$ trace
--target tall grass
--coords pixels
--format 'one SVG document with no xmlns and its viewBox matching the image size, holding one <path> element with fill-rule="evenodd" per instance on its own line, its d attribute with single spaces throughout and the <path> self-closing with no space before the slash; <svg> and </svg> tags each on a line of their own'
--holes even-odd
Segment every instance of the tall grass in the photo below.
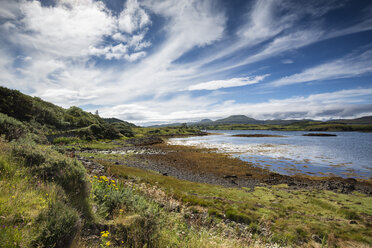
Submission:
<svg viewBox="0 0 372 248">
<path fill-rule="evenodd" d="M 38 146 L 25 140 L 14 143 L 11 146 L 0 140 L 0 247 L 68 247 L 76 233 L 78 225 L 81 221 L 80 216 L 88 219 L 91 215 L 90 207 L 87 198 L 88 194 L 84 168 L 76 161 L 65 157 L 61 154 L 47 147 Z"/>
</svg>

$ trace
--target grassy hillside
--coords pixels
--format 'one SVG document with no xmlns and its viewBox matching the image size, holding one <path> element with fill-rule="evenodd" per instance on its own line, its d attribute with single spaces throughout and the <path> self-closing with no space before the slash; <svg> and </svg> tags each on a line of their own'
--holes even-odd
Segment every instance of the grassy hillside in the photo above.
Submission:
<svg viewBox="0 0 372 248">
<path fill-rule="evenodd" d="M 65 247 L 70 244 L 82 222 L 88 222 L 92 220 L 92 215 L 88 200 L 89 196 L 85 171 L 84 167 L 78 162 L 67 157 L 47 147 L 41 147 L 32 142 L 23 140 L 12 144 L 8 144 L 0 140 L 0 225 L 0 247 Z"/>
<path fill-rule="evenodd" d="M 64 109 L 51 103 L 44 101 L 39 98 L 30 96 L 23 94 L 18 91 L 0 87 L 0 135 L 5 135 L 6 139 L 10 140 L 24 136 L 28 133 L 34 135 L 41 141 L 46 141 L 46 136 L 50 135 L 54 138 L 59 137 L 77 137 L 86 140 L 103 139 L 107 138 L 110 139 L 124 137 L 133 137 L 132 129 L 135 125 L 124 121 L 118 122 L 113 122 L 110 118 L 106 121 L 97 115 L 84 111 L 77 107 L 71 107 L 68 109 Z"/>
</svg>

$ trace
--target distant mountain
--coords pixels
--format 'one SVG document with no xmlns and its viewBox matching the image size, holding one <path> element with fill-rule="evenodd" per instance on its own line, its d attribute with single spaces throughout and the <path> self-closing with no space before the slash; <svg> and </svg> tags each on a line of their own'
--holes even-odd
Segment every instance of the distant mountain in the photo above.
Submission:
<svg viewBox="0 0 372 248">
<path fill-rule="evenodd" d="M 204 119 L 199 122 L 200 123 L 207 123 L 214 122 L 210 119 Z"/>
<path fill-rule="evenodd" d="M 366 117 L 362 117 L 354 119 L 347 119 L 331 120 L 327 122 L 330 122 L 334 123 L 351 124 L 372 124 L 372 116 L 364 116 Z"/>
<path fill-rule="evenodd" d="M 263 122 L 252 118 L 248 117 L 244 115 L 230 115 L 232 116 L 214 121 L 214 124 L 260 124 Z"/>
<path fill-rule="evenodd" d="M 235 124 L 251 124 L 272 125 L 289 125 L 295 123 L 304 123 L 315 122 L 322 123 L 322 121 L 316 121 L 311 119 L 293 120 L 282 120 L 278 119 L 272 120 L 259 120 L 243 115 L 232 115 L 226 118 L 220 119 L 214 121 L 210 119 L 203 119 L 197 122 L 188 122 L 187 125 L 190 126 L 212 126 L 216 125 Z M 372 116 L 368 116 L 355 119 L 347 119 L 331 120 L 323 123 L 329 123 L 352 124 L 372 124 Z M 170 124 L 154 125 L 150 127 L 175 127 L 180 126 L 184 123 L 172 123 Z"/>
</svg>

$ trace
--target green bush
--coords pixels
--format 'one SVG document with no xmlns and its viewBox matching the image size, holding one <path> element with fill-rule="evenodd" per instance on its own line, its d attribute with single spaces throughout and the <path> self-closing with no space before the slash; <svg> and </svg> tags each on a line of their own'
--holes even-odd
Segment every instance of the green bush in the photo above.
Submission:
<svg viewBox="0 0 372 248">
<path fill-rule="evenodd" d="M 60 202 L 53 202 L 47 209 L 40 213 L 36 221 L 36 225 L 39 227 L 36 230 L 36 237 L 31 243 L 33 247 L 45 247 L 49 248 L 56 247 L 69 247 L 70 244 L 76 233 L 78 225 L 78 214 L 75 210 L 68 206 Z"/>
<path fill-rule="evenodd" d="M 94 178 L 92 185 L 92 190 L 93 198 L 98 208 L 98 213 L 105 218 L 113 218 L 115 213 L 120 213 L 119 209 L 125 209 L 126 216 L 131 214 L 131 220 L 129 224 L 120 224 L 116 226 L 115 235 L 121 238 L 128 247 L 157 247 L 160 225 L 160 212 L 157 204 L 148 200 L 130 188 L 119 185 L 113 180 L 109 180 L 106 176 L 102 176 L 99 178 Z"/>
<path fill-rule="evenodd" d="M 12 140 L 21 138 L 26 132 L 26 126 L 21 122 L 5 114 L 0 113 L 0 136 L 4 135 L 6 140 L 10 141 Z"/>
<path fill-rule="evenodd" d="M 44 163 L 46 161 L 45 152 L 38 148 L 36 144 L 29 143 L 25 141 L 25 143 L 23 144 L 16 143 L 13 147 L 12 152 L 12 156 L 18 160 L 19 161 L 21 161 L 23 166 L 28 167 L 37 167 Z"/>
<path fill-rule="evenodd" d="M 120 123 L 113 123 L 112 126 L 114 126 L 116 130 L 120 132 L 123 135 L 127 137 L 134 137 L 134 133 L 131 126 L 129 124 L 122 122 L 118 122 Z"/>
<path fill-rule="evenodd" d="M 62 187 L 71 200 L 71 202 L 79 211 L 83 211 L 88 217 L 89 213 L 89 207 L 84 199 L 86 199 L 88 195 L 87 183 L 85 175 L 85 169 L 82 164 L 75 159 L 69 158 L 48 147 L 42 148 L 30 142 L 24 142 L 22 145 L 14 144 L 12 151 L 13 157 L 17 160 L 21 162 L 22 165 L 29 168 L 31 174 L 47 182 L 53 182 Z"/>
<path fill-rule="evenodd" d="M 119 225 L 115 233 L 117 237 L 118 236 L 123 240 L 127 247 L 158 247 L 159 235 L 159 220 L 154 217 L 135 215 L 133 221 L 130 225 Z"/>
</svg>

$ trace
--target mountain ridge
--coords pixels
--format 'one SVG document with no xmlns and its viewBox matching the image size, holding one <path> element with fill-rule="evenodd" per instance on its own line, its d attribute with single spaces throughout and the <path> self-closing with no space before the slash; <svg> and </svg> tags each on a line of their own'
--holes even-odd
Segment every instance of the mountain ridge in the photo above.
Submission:
<svg viewBox="0 0 372 248">
<path fill-rule="evenodd" d="M 272 125 L 289 125 L 294 123 L 307 122 L 317 122 L 327 124 L 327 123 L 342 124 L 359 124 L 363 125 L 365 124 L 372 125 L 372 116 L 365 116 L 357 118 L 351 119 L 335 119 L 324 121 L 318 121 L 310 119 L 294 119 L 284 120 L 280 119 L 268 120 L 260 120 L 249 117 L 245 115 L 231 115 L 227 117 L 215 120 L 207 119 L 202 119 L 201 121 L 193 122 L 187 122 L 187 125 L 192 126 L 201 126 L 233 124 L 249 124 Z M 152 125 L 148 127 L 169 127 L 180 126 L 185 123 L 168 123 L 170 124 Z"/>
</svg>

